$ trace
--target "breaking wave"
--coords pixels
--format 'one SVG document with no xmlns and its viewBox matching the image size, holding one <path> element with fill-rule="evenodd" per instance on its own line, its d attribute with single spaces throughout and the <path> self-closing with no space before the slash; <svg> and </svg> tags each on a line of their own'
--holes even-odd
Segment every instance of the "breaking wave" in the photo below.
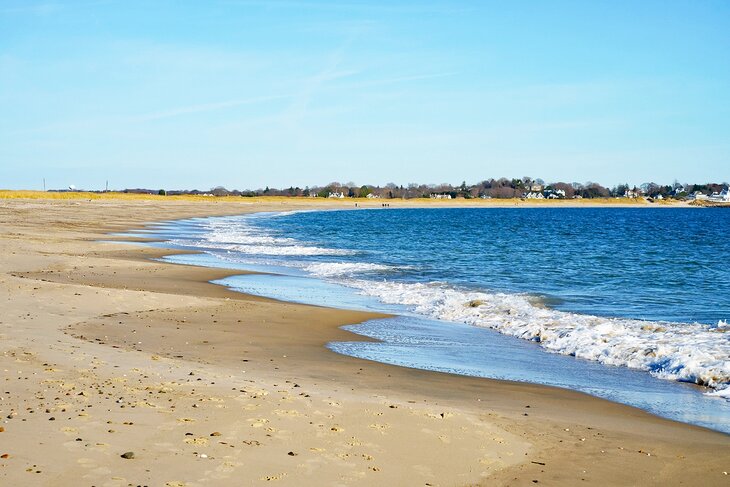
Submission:
<svg viewBox="0 0 730 487">
<path fill-rule="evenodd" d="M 404 305 L 416 313 L 442 320 L 460 322 L 496 330 L 501 333 L 537 342 L 550 351 L 606 364 L 644 370 L 659 378 L 689 382 L 714 388 L 713 395 L 730 398 L 730 328 L 724 320 L 715 325 L 669 323 L 583 315 L 541 307 L 526 295 L 476 292 L 455 289 L 442 284 L 402 283 L 386 281 L 378 282 L 352 279 L 347 284 L 360 290 L 363 294 L 375 297 L 386 303 Z"/>
<path fill-rule="evenodd" d="M 304 270 L 316 277 L 332 277 L 353 276 L 368 273 L 379 273 L 396 271 L 398 268 L 379 264 L 369 263 L 364 263 L 331 262 L 327 263 L 320 263 L 305 265 Z"/>
</svg>

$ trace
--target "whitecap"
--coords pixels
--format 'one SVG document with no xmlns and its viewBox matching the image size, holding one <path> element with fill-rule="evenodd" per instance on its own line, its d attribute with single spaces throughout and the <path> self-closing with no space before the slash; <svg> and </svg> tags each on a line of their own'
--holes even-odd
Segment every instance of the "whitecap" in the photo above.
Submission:
<svg viewBox="0 0 730 487">
<path fill-rule="evenodd" d="M 502 333 L 537 342 L 549 351 L 595 361 L 605 364 L 645 370 L 659 378 L 695 383 L 717 389 L 714 394 L 728 398 L 725 387 L 730 387 L 730 335 L 722 322 L 716 325 L 658 322 L 584 315 L 556 310 L 533 305 L 529 296 L 513 294 L 479 292 L 456 289 L 440 283 L 423 284 L 381 281 L 349 280 L 348 285 L 358 288 L 361 293 L 376 297 L 385 303 L 404 305 L 416 313 L 438 319 L 494 329 Z"/>
</svg>

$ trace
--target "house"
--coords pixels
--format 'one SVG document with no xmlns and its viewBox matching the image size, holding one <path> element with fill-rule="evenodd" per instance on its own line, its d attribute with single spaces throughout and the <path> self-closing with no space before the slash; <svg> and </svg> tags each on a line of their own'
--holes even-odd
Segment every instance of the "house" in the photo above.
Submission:
<svg viewBox="0 0 730 487">
<path fill-rule="evenodd" d="M 545 199 L 545 196 L 540 192 L 528 192 L 530 193 L 526 193 L 523 197 L 527 199 Z"/>
<path fill-rule="evenodd" d="M 369 199 L 380 198 L 380 196 L 373 193 L 368 193 L 365 197 Z"/>
<path fill-rule="evenodd" d="M 544 191 L 543 195 L 548 199 L 562 199 L 566 197 L 565 191 L 561 189 L 556 190 L 550 189 Z"/>
<path fill-rule="evenodd" d="M 534 184 L 530 186 L 529 185 L 528 189 L 533 192 L 541 192 L 544 190 L 544 186 L 540 184 Z"/>
<path fill-rule="evenodd" d="M 697 191 L 695 191 L 688 196 L 689 199 L 694 200 L 700 201 L 709 199 L 708 198 L 708 196 L 701 192 Z"/>
<path fill-rule="evenodd" d="M 726 202 L 730 202 L 730 192 L 727 187 L 726 189 L 719 193 L 715 192 L 713 194 L 706 198 L 708 201 L 725 203 Z"/>
<path fill-rule="evenodd" d="M 338 198 L 340 199 L 345 197 L 344 193 L 342 192 L 330 192 L 328 196 L 328 198 Z"/>
<path fill-rule="evenodd" d="M 440 194 L 432 193 L 430 196 L 431 199 L 448 199 L 448 200 L 452 199 L 452 198 L 451 194 Z"/>
<path fill-rule="evenodd" d="M 626 190 L 624 194 L 624 197 L 627 198 L 639 198 L 641 195 L 640 191 L 636 190 Z"/>
</svg>

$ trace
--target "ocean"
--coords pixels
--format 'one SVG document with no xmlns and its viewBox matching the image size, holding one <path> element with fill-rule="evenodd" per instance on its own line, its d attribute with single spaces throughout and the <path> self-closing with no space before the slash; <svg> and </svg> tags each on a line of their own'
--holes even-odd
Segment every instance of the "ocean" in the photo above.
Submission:
<svg viewBox="0 0 730 487">
<path fill-rule="evenodd" d="M 574 389 L 648 410 L 652 413 L 730 433 L 730 211 L 722 209 L 672 208 L 478 208 L 410 209 L 379 208 L 336 211 L 300 211 L 184 220 L 160 224 L 140 235 L 163 238 L 162 246 L 197 250 L 201 253 L 166 257 L 173 262 L 259 271 L 264 274 L 234 276 L 218 282 L 239 291 L 295 302 L 393 313 L 396 317 L 348 327 L 353 332 L 382 340 L 378 342 L 330 343 L 329 348 L 338 353 L 410 367 L 484 377 L 531 382 Z"/>
</svg>

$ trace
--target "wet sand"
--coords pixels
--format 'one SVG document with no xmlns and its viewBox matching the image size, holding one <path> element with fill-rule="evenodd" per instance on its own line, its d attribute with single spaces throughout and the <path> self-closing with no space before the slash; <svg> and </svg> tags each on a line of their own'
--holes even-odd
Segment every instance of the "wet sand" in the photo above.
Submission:
<svg viewBox="0 0 730 487">
<path fill-rule="evenodd" d="M 407 369 L 338 355 L 323 347 L 328 341 L 365 339 L 339 329 L 341 325 L 360 322 L 378 315 L 285 303 L 236 293 L 207 282 L 233 272 L 149 261 L 170 251 L 99 241 L 108 233 L 143 227 L 145 223 L 178 218 L 319 206 L 352 207 L 341 202 L 273 201 L 18 200 L 0 200 L 0 330 L 2 382 L 0 408 L 0 484 L 7 485 L 366 485 L 628 485 L 729 485 L 730 436 L 662 419 L 636 409 L 562 389 Z"/>
</svg>

